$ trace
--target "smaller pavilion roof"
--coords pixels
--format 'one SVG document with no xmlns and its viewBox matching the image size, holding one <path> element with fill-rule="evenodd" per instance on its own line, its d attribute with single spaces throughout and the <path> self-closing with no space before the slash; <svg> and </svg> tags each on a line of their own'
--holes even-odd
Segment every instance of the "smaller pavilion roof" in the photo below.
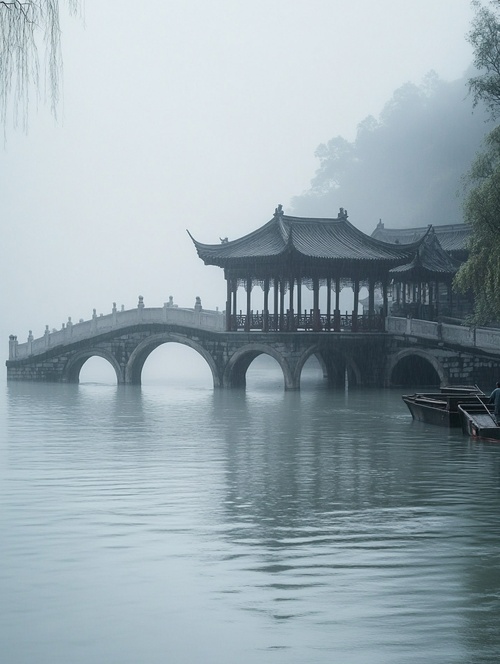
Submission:
<svg viewBox="0 0 500 664">
<path fill-rule="evenodd" d="M 411 261 L 405 264 L 394 267 L 388 273 L 396 278 L 440 278 L 454 275 L 460 267 L 460 262 L 454 259 L 444 250 L 436 233 L 434 227 L 430 226 L 421 241 Z"/>
<path fill-rule="evenodd" d="M 468 241 L 470 237 L 471 230 L 469 225 L 462 223 L 457 224 L 434 225 L 433 229 L 443 249 L 448 252 L 454 254 L 468 251 Z M 380 221 L 370 237 L 372 237 L 382 241 L 397 244 L 405 244 L 415 242 L 422 238 L 428 232 L 429 226 L 397 229 L 393 228 L 385 228 L 383 223 Z"/>
</svg>

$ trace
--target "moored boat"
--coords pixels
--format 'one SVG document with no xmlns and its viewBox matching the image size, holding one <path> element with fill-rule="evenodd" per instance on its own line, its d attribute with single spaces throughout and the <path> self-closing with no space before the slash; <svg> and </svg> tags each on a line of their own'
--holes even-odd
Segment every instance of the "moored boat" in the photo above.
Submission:
<svg viewBox="0 0 500 664">
<path fill-rule="evenodd" d="M 478 397 L 485 397 L 484 393 L 476 386 L 447 386 L 441 388 L 439 392 L 427 393 L 416 393 L 412 395 L 403 395 L 402 398 L 409 409 L 413 419 L 427 423 L 432 424 L 450 427 L 461 427 L 461 416 L 458 408 L 461 403 L 466 403 Z"/>
<path fill-rule="evenodd" d="M 462 429 L 464 433 L 470 436 L 478 438 L 500 441 L 500 426 L 498 426 L 493 412 L 493 407 L 479 400 L 476 402 L 459 404 L 458 408 L 461 420 Z"/>
</svg>

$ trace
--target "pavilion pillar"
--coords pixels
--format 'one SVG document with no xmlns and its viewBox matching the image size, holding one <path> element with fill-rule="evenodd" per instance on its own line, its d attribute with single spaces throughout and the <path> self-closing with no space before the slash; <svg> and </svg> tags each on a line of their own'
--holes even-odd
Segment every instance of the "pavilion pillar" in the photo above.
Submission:
<svg viewBox="0 0 500 664">
<path fill-rule="evenodd" d="M 248 332 L 251 328 L 251 300 L 252 280 L 249 276 L 246 281 L 246 314 L 245 325 L 244 329 Z"/>
<path fill-rule="evenodd" d="M 231 331 L 231 294 L 232 296 L 231 289 L 231 280 L 227 277 L 227 286 L 226 309 L 226 330 L 227 332 Z"/>
<path fill-rule="evenodd" d="M 337 276 L 335 279 L 335 299 L 334 322 L 334 331 L 339 332 L 341 327 L 340 306 L 340 278 Z"/>
<path fill-rule="evenodd" d="M 284 307 L 285 285 L 284 280 L 282 277 L 280 280 L 280 285 L 279 296 L 280 302 L 279 323 L 279 327 L 280 331 L 284 331 Z"/>
<path fill-rule="evenodd" d="M 268 277 L 266 277 L 264 281 L 264 300 L 263 323 L 263 331 L 268 333 L 269 327 L 269 288 L 270 286 Z"/>
<path fill-rule="evenodd" d="M 359 295 L 359 280 L 357 277 L 354 281 L 354 307 L 352 313 L 352 331 L 357 333 L 358 327 L 358 317 Z"/>
<path fill-rule="evenodd" d="M 382 310 L 384 321 L 388 314 L 388 288 L 387 281 L 384 277 L 383 283 L 382 281 L 383 299 L 383 312 Z"/>
<path fill-rule="evenodd" d="M 370 319 L 373 317 L 375 312 L 374 301 L 375 282 L 373 277 L 372 276 L 369 280 L 369 302 L 368 311 Z"/>
<path fill-rule="evenodd" d="M 435 310 L 435 316 L 436 320 L 439 315 L 439 308 L 440 310 L 439 303 L 439 281 L 436 281 L 434 287 Z"/>
<path fill-rule="evenodd" d="M 453 297 L 452 286 L 451 281 L 447 281 L 448 296 L 449 310 L 449 317 L 453 316 Z"/>
<path fill-rule="evenodd" d="M 297 277 L 297 306 L 298 322 L 297 327 L 300 327 L 301 305 L 302 307 L 301 298 L 301 292 L 302 288 L 301 277 Z"/>
<path fill-rule="evenodd" d="M 331 279 L 329 276 L 327 279 L 327 330 L 329 331 L 331 328 Z"/>
<path fill-rule="evenodd" d="M 313 277 L 313 331 L 318 331 L 321 329 L 321 325 L 319 305 L 319 281 L 317 277 Z"/>
<path fill-rule="evenodd" d="M 279 329 L 278 322 L 278 299 L 279 281 L 276 276 L 274 279 L 274 290 L 273 294 L 274 298 L 273 321 L 274 321 L 273 328 L 275 331 Z"/>
<path fill-rule="evenodd" d="M 233 301 L 232 312 L 231 331 L 237 331 L 238 327 L 237 322 L 237 300 L 238 280 L 234 278 L 232 288 L 232 297 Z"/>
<path fill-rule="evenodd" d="M 291 276 L 289 281 L 290 287 L 289 285 L 290 290 L 289 295 L 289 310 L 288 315 L 287 328 L 290 332 L 295 330 L 294 312 L 294 301 L 293 303 L 294 295 L 294 278 L 295 277 Z"/>
</svg>

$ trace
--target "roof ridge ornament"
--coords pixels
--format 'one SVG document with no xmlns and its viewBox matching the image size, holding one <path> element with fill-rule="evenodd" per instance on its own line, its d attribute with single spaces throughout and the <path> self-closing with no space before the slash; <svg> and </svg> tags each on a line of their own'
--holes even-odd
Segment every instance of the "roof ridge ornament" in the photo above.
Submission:
<svg viewBox="0 0 500 664">
<path fill-rule="evenodd" d="M 278 204 L 278 205 L 275 209 L 274 213 L 274 217 L 282 217 L 284 213 L 282 204 Z"/>
<path fill-rule="evenodd" d="M 338 217 L 338 219 L 347 219 L 348 217 L 348 215 L 347 210 L 342 207 L 340 207 Z"/>
</svg>

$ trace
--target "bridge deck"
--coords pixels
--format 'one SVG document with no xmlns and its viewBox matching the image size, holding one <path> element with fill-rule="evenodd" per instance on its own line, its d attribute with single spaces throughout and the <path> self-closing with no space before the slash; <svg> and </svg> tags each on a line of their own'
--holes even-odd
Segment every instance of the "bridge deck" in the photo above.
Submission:
<svg viewBox="0 0 500 664">
<path fill-rule="evenodd" d="M 388 317 L 384 320 L 379 316 L 359 316 L 353 326 L 353 316 L 342 314 L 335 327 L 333 317 L 320 316 L 319 323 L 306 313 L 292 317 L 271 314 L 266 321 L 262 314 L 257 312 L 250 317 L 240 314 L 236 316 L 233 327 L 238 331 L 262 331 L 267 328 L 268 332 L 293 332 L 302 333 L 316 330 L 330 333 L 350 331 L 365 332 L 385 331 L 391 334 L 449 344 L 467 349 L 477 349 L 496 354 L 500 352 L 500 329 L 469 327 L 408 318 Z M 118 331 L 137 324 L 166 324 L 223 333 L 226 328 L 225 313 L 214 311 L 165 305 L 160 308 L 147 308 L 142 306 L 126 311 L 113 309 L 112 313 L 98 316 L 95 312 L 91 319 L 74 324 L 69 320 L 61 329 L 50 331 L 48 325 L 42 337 L 34 339 L 30 333 L 27 342 L 19 344 L 15 336 L 10 336 L 9 351 L 9 360 L 19 360 L 40 355 L 53 348 L 72 344 L 105 333 Z"/>
</svg>

